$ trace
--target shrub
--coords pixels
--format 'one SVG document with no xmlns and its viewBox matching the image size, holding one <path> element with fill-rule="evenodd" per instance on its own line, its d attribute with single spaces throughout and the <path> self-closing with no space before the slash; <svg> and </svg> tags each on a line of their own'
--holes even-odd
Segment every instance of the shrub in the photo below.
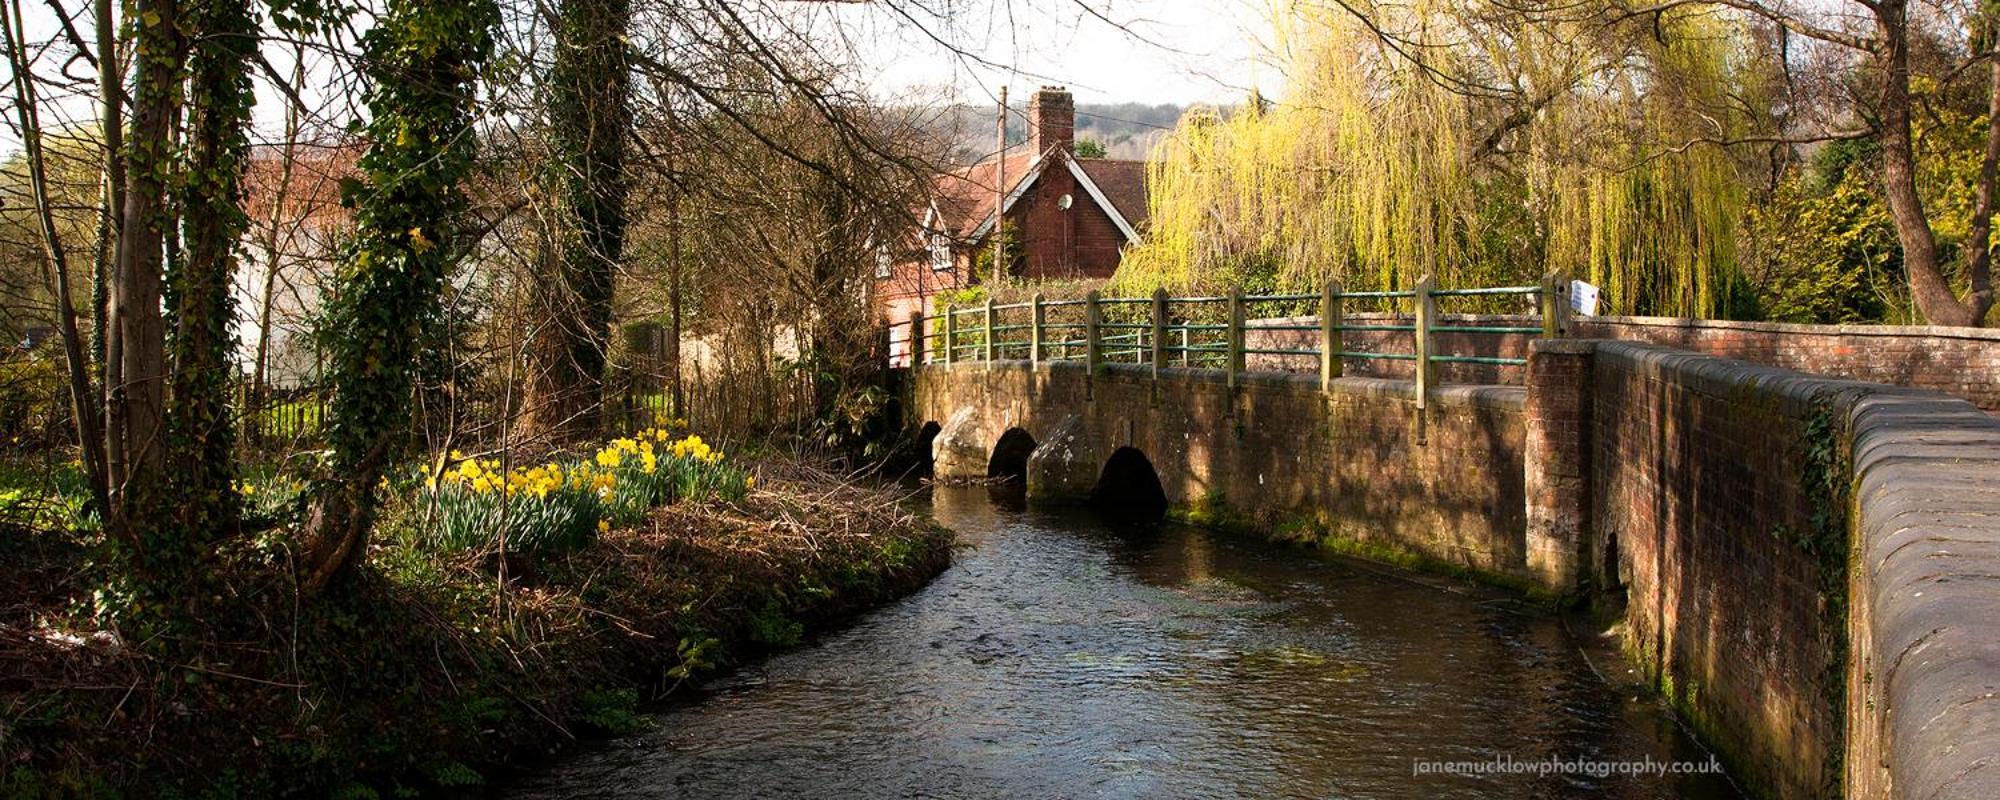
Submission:
<svg viewBox="0 0 2000 800">
<path fill-rule="evenodd" d="M 36 452 L 66 439 L 68 416 L 66 386 L 62 376 L 60 357 L 45 350 L 22 352 L 0 346 L 0 450 Z"/>
</svg>

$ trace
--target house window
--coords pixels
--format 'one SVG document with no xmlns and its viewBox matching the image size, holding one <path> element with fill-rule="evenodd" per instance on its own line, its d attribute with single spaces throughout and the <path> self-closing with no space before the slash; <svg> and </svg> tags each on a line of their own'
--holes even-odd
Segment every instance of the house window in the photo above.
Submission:
<svg viewBox="0 0 2000 800">
<path fill-rule="evenodd" d="M 930 247 L 931 268 L 935 271 L 949 271 L 953 265 L 952 254 L 948 239 L 941 234 L 931 236 Z"/>
<path fill-rule="evenodd" d="M 885 247 L 878 247 L 875 252 L 875 276 L 879 279 L 887 279 L 893 276 L 893 262 L 889 250 Z"/>
</svg>

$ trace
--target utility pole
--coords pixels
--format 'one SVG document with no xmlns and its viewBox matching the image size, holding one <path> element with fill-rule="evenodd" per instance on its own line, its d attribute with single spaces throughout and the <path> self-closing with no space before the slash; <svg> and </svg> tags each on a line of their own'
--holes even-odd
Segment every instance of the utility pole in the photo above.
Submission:
<svg viewBox="0 0 2000 800">
<path fill-rule="evenodd" d="M 993 248 L 992 265 L 990 278 L 998 276 L 1003 268 L 1003 215 L 1007 184 L 1005 166 L 1007 106 L 1008 100 L 1008 86 L 1003 84 L 1000 88 L 996 121 L 996 154 L 994 223 L 989 233 Z"/>
</svg>

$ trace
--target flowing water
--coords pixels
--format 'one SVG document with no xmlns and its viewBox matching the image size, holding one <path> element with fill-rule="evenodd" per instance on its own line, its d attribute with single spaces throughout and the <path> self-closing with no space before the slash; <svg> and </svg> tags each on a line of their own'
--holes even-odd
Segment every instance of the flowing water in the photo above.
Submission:
<svg viewBox="0 0 2000 800">
<path fill-rule="evenodd" d="M 1721 775 L 1607 775 L 1632 763 L 1709 762 L 1656 702 L 1607 683 L 1592 667 L 1624 673 L 1625 664 L 1593 651 L 1588 659 L 1560 621 L 1501 594 L 1181 525 L 1113 526 L 1086 509 L 1029 509 L 975 488 L 935 490 L 934 515 L 972 546 L 930 586 L 806 647 L 771 659 L 661 710 L 651 731 L 591 746 L 526 777 L 511 790 L 514 797 L 906 797 L 1717 798 L 1738 796 Z M 1561 761 L 1580 768 L 1558 774 L 1441 772 L 1435 762 L 1506 763 Z"/>
</svg>

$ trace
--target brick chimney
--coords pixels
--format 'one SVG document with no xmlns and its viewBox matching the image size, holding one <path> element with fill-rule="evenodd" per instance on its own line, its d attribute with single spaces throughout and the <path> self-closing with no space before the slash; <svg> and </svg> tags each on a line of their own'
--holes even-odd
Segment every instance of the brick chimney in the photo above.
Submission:
<svg viewBox="0 0 2000 800">
<path fill-rule="evenodd" d="M 1039 156 L 1053 147 L 1060 147 L 1065 153 L 1074 154 L 1074 104 L 1072 96 L 1064 87 L 1044 86 L 1037 90 L 1032 97 L 1029 106 L 1029 142 L 1032 153 Z"/>
</svg>

